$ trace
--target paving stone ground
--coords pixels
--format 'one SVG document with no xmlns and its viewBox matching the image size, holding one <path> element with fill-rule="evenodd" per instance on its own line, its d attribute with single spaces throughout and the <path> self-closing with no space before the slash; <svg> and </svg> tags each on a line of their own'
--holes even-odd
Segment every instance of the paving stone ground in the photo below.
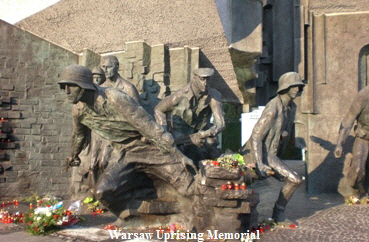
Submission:
<svg viewBox="0 0 369 242">
<path fill-rule="evenodd" d="M 345 205 L 343 197 L 338 194 L 330 194 L 310 195 L 305 192 L 305 184 L 303 183 L 293 196 L 287 207 L 286 214 L 289 220 L 299 225 L 295 228 L 277 228 L 273 231 L 268 231 L 260 235 L 260 242 L 336 242 L 359 242 L 369 241 L 369 205 Z M 86 215 L 87 222 L 76 226 L 65 229 L 51 236 L 30 236 L 21 227 L 12 225 L 0 224 L 0 241 L 13 242 L 23 241 L 32 242 L 47 242 L 51 241 L 60 242 L 67 241 L 71 242 L 98 241 L 102 242 L 123 241 L 116 239 L 110 239 L 108 232 L 101 229 L 107 224 L 111 223 L 116 219 L 109 213 L 96 216 Z M 259 221 L 269 218 L 272 213 L 272 209 L 277 198 L 280 190 L 284 183 L 278 181 L 272 178 L 266 180 L 256 181 L 250 188 L 254 190 L 260 195 L 260 202 L 258 206 L 259 217 Z M 304 176 L 305 167 L 303 162 L 299 161 L 287 161 L 287 163 L 297 171 L 302 176 Z M 130 240 L 130 242 L 156 242 L 164 240 Z"/>
</svg>

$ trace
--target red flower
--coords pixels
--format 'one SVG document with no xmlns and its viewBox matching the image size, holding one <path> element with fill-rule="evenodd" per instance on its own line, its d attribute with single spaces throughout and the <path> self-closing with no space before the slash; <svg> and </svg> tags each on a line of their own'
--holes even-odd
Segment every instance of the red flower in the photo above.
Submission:
<svg viewBox="0 0 369 242">
<path fill-rule="evenodd" d="M 33 227 L 34 231 L 38 231 L 38 227 L 34 227 L 34 229 Z"/>
<path fill-rule="evenodd" d="M 54 219 L 57 219 L 58 217 L 58 215 L 53 215 Z"/>
<path fill-rule="evenodd" d="M 28 225 L 31 225 L 32 223 L 32 221 L 28 221 Z"/>
</svg>

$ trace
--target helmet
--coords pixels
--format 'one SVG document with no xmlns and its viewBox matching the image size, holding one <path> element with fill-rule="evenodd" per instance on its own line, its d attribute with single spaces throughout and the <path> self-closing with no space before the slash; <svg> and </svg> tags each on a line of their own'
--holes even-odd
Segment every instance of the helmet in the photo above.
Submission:
<svg viewBox="0 0 369 242">
<path fill-rule="evenodd" d="M 87 67 L 80 65 L 72 65 L 65 68 L 61 76 L 61 80 L 57 83 L 60 85 L 65 84 L 74 84 L 84 89 L 95 90 L 95 86 L 93 84 L 92 73 Z"/>
<path fill-rule="evenodd" d="M 306 85 L 303 83 L 301 78 L 299 74 L 295 72 L 290 72 L 283 74 L 279 79 L 278 83 L 279 87 L 277 93 L 279 93 L 282 91 L 287 89 L 292 86 L 300 86 L 302 87 Z"/>
<path fill-rule="evenodd" d="M 99 67 L 97 66 L 93 68 L 92 71 L 93 76 L 95 74 L 102 75 L 106 76 L 105 75 L 104 71 Z"/>
</svg>

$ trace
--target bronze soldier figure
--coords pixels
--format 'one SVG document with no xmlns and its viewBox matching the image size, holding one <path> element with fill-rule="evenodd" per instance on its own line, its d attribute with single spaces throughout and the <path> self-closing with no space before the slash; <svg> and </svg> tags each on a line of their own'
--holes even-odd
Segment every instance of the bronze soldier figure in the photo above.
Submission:
<svg viewBox="0 0 369 242">
<path fill-rule="evenodd" d="M 130 82 L 124 79 L 120 76 L 118 72 L 119 68 L 119 62 L 116 56 L 104 56 L 103 58 L 102 56 L 101 67 L 104 72 L 106 77 L 106 81 L 100 86 L 105 87 L 112 87 L 121 90 L 134 99 L 137 103 L 141 105 L 141 100 L 139 96 L 139 94 L 135 86 Z"/>
<path fill-rule="evenodd" d="M 186 166 L 190 166 L 196 170 L 192 161 L 182 154 L 175 146 L 173 137 L 160 126 L 153 119 L 135 100 L 125 93 L 115 88 L 103 88 L 93 83 L 91 70 L 83 66 L 74 65 L 66 68 L 59 82 L 60 88 L 65 91 L 69 101 L 74 104 L 72 112 L 73 122 L 72 149 L 71 156 L 67 159 L 71 167 L 80 165 L 79 155 L 83 148 L 85 140 L 91 130 L 105 139 L 112 141 L 113 145 L 112 156 L 107 167 L 99 179 L 95 187 L 95 197 L 114 214 L 119 217 L 124 209 L 137 208 L 143 200 L 155 198 L 155 189 L 152 184 L 151 176 L 169 182 L 182 196 L 194 195 L 197 177 L 189 173 Z"/>
<path fill-rule="evenodd" d="M 254 128 L 251 137 L 241 149 L 240 151 L 244 156 L 245 162 L 255 163 L 259 177 L 266 178 L 273 173 L 275 178 L 287 182 L 280 192 L 279 197 L 274 207 L 272 218 L 277 222 L 281 222 L 286 220 L 284 212 L 287 204 L 292 195 L 301 183 L 300 177 L 279 158 L 284 152 L 294 121 L 296 106 L 292 100 L 301 92 L 304 85 L 299 74 L 295 72 L 288 72 L 281 76 L 279 80 L 279 84 L 278 95 L 267 104 L 260 118 Z"/>
<path fill-rule="evenodd" d="M 97 66 L 92 69 L 93 79 L 94 83 L 99 84 L 97 85 L 102 85 L 106 80 L 105 74 L 103 70 L 101 68 Z"/>
<path fill-rule="evenodd" d="M 173 94 L 165 98 L 156 106 L 154 111 L 156 121 L 172 134 L 179 149 L 188 157 L 195 161 L 206 159 L 213 159 L 219 157 L 220 153 L 215 147 L 219 144 L 216 135 L 225 129 L 224 113 L 222 109 L 221 94 L 216 90 L 208 86 L 209 83 L 215 71 L 210 68 L 198 68 L 193 73 L 193 80 L 188 84 Z M 215 121 L 215 125 L 211 125 L 210 121 L 212 114 Z M 166 114 L 169 113 L 171 122 L 168 125 Z"/>
<path fill-rule="evenodd" d="M 361 194 L 365 192 L 363 186 L 366 170 L 366 165 L 368 157 L 369 151 L 369 86 L 367 86 L 359 91 L 358 95 L 354 99 L 350 108 L 348 112 L 341 122 L 339 131 L 339 135 L 334 153 L 335 157 L 338 158 L 342 157 L 343 153 L 343 146 L 356 120 L 357 122 L 357 126 L 355 132 L 355 136 L 356 136 L 352 152 L 353 155 L 349 172 L 348 171 L 347 178 L 350 186 L 357 190 Z"/>
</svg>

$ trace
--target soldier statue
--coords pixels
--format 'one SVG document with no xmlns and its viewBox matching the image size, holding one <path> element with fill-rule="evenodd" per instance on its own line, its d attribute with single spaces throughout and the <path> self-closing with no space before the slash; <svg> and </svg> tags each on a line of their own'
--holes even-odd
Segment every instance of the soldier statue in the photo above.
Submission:
<svg viewBox="0 0 369 242">
<path fill-rule="evenodd" d="M 218 91 L 208 86 L 214 73 L 214 69 L 208 68 L 199 68 L 193 71 L 193 80 L 182 88 L 171 95 L 164 98 L 154 109 L 156 121 L 172 134 L 179 149 L 187 156 L 196 162 L 205 159 L 215 159 L 222 153 L 217 149 L 218 141 L 216 135 L 225 129 L 224 113 L 222 107 L 222 96 Z M 213 114 L 215 124 L 209 122 Z M 169 118 L 170 122 L 168 124 L 166 114 L 169 114 Z"/>
<path fill-rule="evenodd" d="M 112 142 L 113 150 L 109 163 L 99 178 L 94 190 L 94 195 L 102 204 L 119 217 L 124 210 L 138 208 L 142 201 L 155 198 L 155 188 L 152 182 L 152 177 L 160 179 L 173 186 L 181 196 L 190 196 L 194 194 L 199 175 L 192 175 L 187 168 L 192 167 L 196 172 L 196 168 L 191 160 L 182 154 L 176 147 L 172 135 L 164 130 L 135 100 L 124 92 L 115 88 L 100 87 L 93 83 L 91 70 L 83 66 L 73 65 L 65 69 L 59 82 L 60 88 L 65 92 L 70 103 L 74 105 L 72 111 L 73 128 L 72 139 L 72 150 L 71 155 L 67 160 L 70 166 L 79 166 L 81 162 L 79 157 L 89 132 L 93 131 L 98 135 Z"/>
<path fill-rule="evenodd" d="M 257 172 L 260 178 L 266 178 L 271 175 L 280 180 L 286 182 L 280 192 L 279 197 L 275 204 L 272 217 L 275 222 L 282 222 L 286 220 L 284 211 L 288 202 L 295 191 L 302 182 L 298 174 L 283 162 L 280 157 L 283 154 L 290 136 L 292 127 L 294 123 L 294 119 L 296 110 L 296 106 L 293 101 L 302 90 L 304 85 L 299 74 L 295 72 L 288 72 L 281 76 L 279 80 L 279 88 L 277 92 L 277 96 L 272 99 L 265 107 L 260 118 L 254 127 L 250 138 L 240 151 L 244 156 L 245 162 L 255 163 Z"/>
<path fill-rule="evenodd" d="M 352 154 L 353 154 L 347 177 L 349 184 L 352 188 L 356 189 L 359 194 L 360 195 L 365 192 L 363 184 L 365 178 L 367 161 L 369 156 L 369 85 L 360 90 L 354 99 L 350 108 L 340 124 L 339 135 L 334 153 L 335 157 L 338 158 L 342 157 L 343 153 L 343 146 L 356 120 L 357 126 L 355 130 L 355 141 L 353 145 Z"/>
</svg>

